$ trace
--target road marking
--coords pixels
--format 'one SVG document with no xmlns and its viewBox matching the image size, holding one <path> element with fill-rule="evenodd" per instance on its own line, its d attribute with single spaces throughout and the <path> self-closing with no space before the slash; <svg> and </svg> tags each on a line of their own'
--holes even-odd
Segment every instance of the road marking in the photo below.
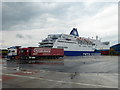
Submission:
<svg viewBox="0 0 120 90">
<path fill-rule="evenodd" d="M 40 79 L 50 81 L 61 83 L 64 83 L 75 84 L 87 86 L 99 87 L 106 88 L 119 88 L 117 87 L 108 86 L 100 85 L 91 84 L 83 83 L 72 82 L 64 81 L 59 81 L 50 79 L 40 78 L 36 77 L 24 76 L 19 75 L 9 74 L 2 73 L 2 75 L 6 75 L 20 77 L 25 78 L 36 79 Z"/>
<path fill-rule="evenodd" d="M 4 68 L 8 68 L 6 67 L 1 67 Z"/>
</svg>

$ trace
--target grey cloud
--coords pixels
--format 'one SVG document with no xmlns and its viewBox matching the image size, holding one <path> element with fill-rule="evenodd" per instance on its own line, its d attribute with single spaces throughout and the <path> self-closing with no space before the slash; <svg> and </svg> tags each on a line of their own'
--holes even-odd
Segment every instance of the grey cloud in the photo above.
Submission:
<svg viewBox="0 0 120 90">
<path fill-rule="evenodd" d="M 56 18 L 60 20 L 65 20 L 65 17 L 67 20 L 67 15 L 70 13 L 67 13 L 69 8 L 75 5 L 71 5 L 74 3 L 40 3 L 36 2 L 38 3 L 34 3 L 16 2 L 18 3 L 12 2 L 5 2 L 3 3 L 2 18 L 2 30 L 11 30 L 16 29 L 14 30 L 21 29 L 27 29 L 29 30 L 33 28 L 33 29 L 38 28 L 42 28 L 47 27 L 47 25 L 51 24 L 51 23 L 47 21 L 47 17 L 51 17 Z M 39 23 L 39 24 L 34 26 L 34 23 Z M 56 23 L 55 21 L 54 23 Z"/>
<path fill-rule="evenodd" d="M 24 38 L 24 36 L 20 34 L 18 34 L 17 33 L 16 38 L 20 38 L 20 39 Z"/>
<path fill-rule="evenodd" d="M 10 26 L 19 25 L 24 25 L 28 24 L 30 19 L 31 19 L 37 15 L 38 11 L 37 8 L 38 10 L 37 6 L 35 9 L 34 6 L 32 3 L 18 2 L 17 3 L 13 2 L 5 2 L 4 4 L 3 2 L 2 16 L 3 30 L 7 30 L 8 29 L 12 27 Z"/>
<path fill-rule="evenodd" d="M 29 39 L 30 39 L 34 38 L 30 35 L 27 35 L 25 36 Z"/>
<path fill-rule="evenodd" d="M 68 2 L 52 3 L 48 2 L 50 3 L 44 2 L 46 3 L 39 2 L 41 3 L 35 2 L 5 2 L 3 3 L 2 12 L 2 30 L 29 30 L 34 29 L 45 28 L 49 26 L 53 27 L 54 26 L 58 25 L 63 24 L 62 22 L 68 23 L 72 21 L 70 20 L 78 20 L 76 19 L 81 18 L 86 15 L 90 15 L 96 13 L 96 11 L 98 12 L 103 4 L 103 3 L 97 4 L 98 5 L 97 7 L 95 2 L 95 4 L 94 4 L 90 7 L 89 8 L 84 5 L 84 3 L 80 2 Z M 47 18 L 54 18 L 58 20 L 55 22 L 48 21 Z M 105 5 L 109 4 L 108 3 L 104 3 L 104 4 Z M 92 9 L 89 9 L 90 8 Z"/>
<path fill-rule="evenodd" d="M 0 1 L 0 32 L 2 29 L 2 3 Z"/>
<path fill-rule="evenodd" d="M 16 34 L 16 38 L 24 39 L 22 38 L 26 39 L 30 39 L 34 38 L 30 35 L 28 35 Z"/>
</svg>

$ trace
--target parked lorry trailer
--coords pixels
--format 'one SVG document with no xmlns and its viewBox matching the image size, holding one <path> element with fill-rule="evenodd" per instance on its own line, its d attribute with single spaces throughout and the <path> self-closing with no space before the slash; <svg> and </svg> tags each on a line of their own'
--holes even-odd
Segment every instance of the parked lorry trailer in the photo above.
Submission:
<svg viewBox="0 0 120 90">
<path fill-rule="evenodd" d="M 110 53 L 110 51 L 108 50 L 103 50 L 105 51 L 101 51 L 101 55 L 109 55 Z"/>
<path fill-rule="evenodd" d="M 28 59 L 44 59 L 42 58 L 50 59 L 55 59 L 61 57 L 65 56 L 64 55 L 64 49 L 52 48 L 46 48 L 34 47 L 20 48 L 21 47 L 14 49 L 16 51 L 9 51 L 11 52 L 15 52 L 17 53 L 13 53 L 9 54 L 11 53 L 8 54 L 11 60 L 12 59 L 19 59 L 23 60 Z M 9 50 L 11 50 L 10 48 Z"/>
<path fill-rule="evenodd" d="M 47 48 L 33 47 L 29 47 L 27 48 L 21 48 L 19 49 L 19 53 L 20 59 L 40 59 L 44 58 L 51 59 L 62 57 L 64 56 L 64 50 L 63 49 L 51 48 Z"/>
</svg>

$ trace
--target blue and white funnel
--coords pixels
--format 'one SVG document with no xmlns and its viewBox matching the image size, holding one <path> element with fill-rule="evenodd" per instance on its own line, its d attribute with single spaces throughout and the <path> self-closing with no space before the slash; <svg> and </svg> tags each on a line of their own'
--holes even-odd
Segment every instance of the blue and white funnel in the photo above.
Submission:
<svg viewBox="0 0 120 90">
<path fill-rule="evenodd" d="M 70 33 L 70 35 L 76 36 L 80 37 L 79 36 L 77 29 L 78 28 L 73 28 L 73 29 Z"/>
</svg>

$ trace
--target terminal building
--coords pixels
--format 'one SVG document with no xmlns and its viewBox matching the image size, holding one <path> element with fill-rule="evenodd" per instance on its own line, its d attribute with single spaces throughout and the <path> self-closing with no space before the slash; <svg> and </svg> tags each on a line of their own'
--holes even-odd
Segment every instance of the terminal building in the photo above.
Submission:
<svg viewBox="0 0 120 90">
<path fill-rule="evenodd" d="M 0 49 L 0 58 L 6 58 L 8 54 L 8 50 L 6 49 Z"/>
<path fill-rule="evenodd" d="M 110 54 L 113 55 L 120 55 L 120 43 L 117 44 L 110 47 Z"/>
</svg>

